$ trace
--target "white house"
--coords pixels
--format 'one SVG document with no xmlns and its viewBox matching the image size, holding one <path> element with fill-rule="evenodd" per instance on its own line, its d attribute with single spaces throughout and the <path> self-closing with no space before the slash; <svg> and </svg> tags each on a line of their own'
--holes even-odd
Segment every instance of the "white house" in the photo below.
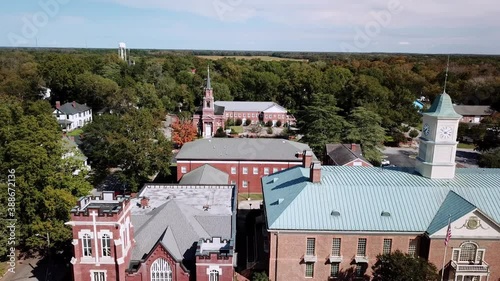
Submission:
<svg viewBox="0 0 500 281">
<path fill-rule="evenodd" d="M 87 123 L 92 122 L 92 109 L 84 104 L 80 104 L 74 101 L 71 103 L 65 103 L 62 106 L 58 100 L 56 103 L 56 108 L 53 112 L 53 114 L 57 119 L 64 131 L 68 132 L 78 128 L 83 127 Z"/>
<path fill-rule="evenodd" d="M 72 174 L 77 175 L 83 170 L 90 171 L 91 167 L 88 162 L 88 158 L 82 152 L 75 140 L 76 137 L 63 135 L 62 139 L 63 143 L 63 152 L 62 159 L 72 158 L 75 160 Z"/>
</svg>

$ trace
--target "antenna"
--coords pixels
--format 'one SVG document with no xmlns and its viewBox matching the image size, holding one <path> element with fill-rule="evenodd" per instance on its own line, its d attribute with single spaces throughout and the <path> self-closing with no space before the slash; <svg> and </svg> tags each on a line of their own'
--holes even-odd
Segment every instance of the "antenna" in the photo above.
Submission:
<svg viewBox="0 0 500 281">
<path fill-rule="evenodd" d="M 445 78 L 444 89 L 443 93 L 446 93 L 446 88 L 448 75 L 449 67 L 449 61 L 450 57 L 448 54 L 447 64 Z"/>
</svg>

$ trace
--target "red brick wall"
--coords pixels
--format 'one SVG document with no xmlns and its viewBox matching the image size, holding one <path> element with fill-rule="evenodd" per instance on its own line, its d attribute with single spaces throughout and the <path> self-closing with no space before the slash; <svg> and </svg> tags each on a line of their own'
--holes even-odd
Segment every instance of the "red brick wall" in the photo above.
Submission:
<svg viewBox="0 0 500 281">
<path fill-rule="evenodd" d="M 244 119 L 248 119 L 252 120 L 252 123 L 256 123 L 259 122 L 259 114 L 262 112 L 250 111 L 225 111 L 225 116 L 226 120 L 231 120 Z M 275 120 L 279 120 L 284 124 L 287 120 L 287 113 L 276 112 L 274 113 L 264 113 L 263 123 L 264 122 Z"/>
<path fill-rule="evenodd" d="M 447 254 L 445 263 L 449 263 L 452 258 L 452 247 L 459 248 L 463 242 L 469 241 L 477 243 L 480 249 L 486 249 L 483 259 L 490 267 L 490 274 L 489 281 L 495 281 L 500 280 L 500 240 L 471 240 L 451 239 L 448 244 Z M 432 263 L 435 264 L 439 271 L 442 269 L 442 264 L 445 250 L 444 245 L 444 239 L 431 239 L 430 243 L 430 247 L 428 260 Z M 484 276 L 482 281 L 486 280 Z"/>
<path fill-rule="evenodd" d="M 137 272 L 127 274 L 126 281 L 150 281 L 151 271 L 150 273 L 151 266 L 158 258 L 162 258 L 166 260 L 169 264 L 172 270 L 172 281 L 189 281 L 189 275 L 173 258 L 159 243 L 156 248 L 152 252 L 152 253 L 145 262 L 141 264 Z"/>
<path fill-rule="evenodd" d="M 340 264 L 340 270 L 345 271 L 352 267 L 352 263 L 357 251 L 358 238 L 367 238 L 366 254 L 369 259 L 369 265 L 366 274 L 371 274 L 371 267 L 376 261 L 376 256 L 382 252 L 383 244 L 383 239 L 392 239 L 392 251 L 399 250 L 407 252 L 410 239 L 416 239 L 416 235 L 345 235 L 323 234 L 300 234 L 278 233 L 278 259 L 277 268 L 278 276 L 277 280 L 300 280 L 305 278 L 305 263 L 301 260 L 306 251 L 306 238 L 316 238 L 315 250 L 317 261 L 314 266 L 314 277 L 307 280 L 328 280 L 331 270 L 331 265 L 328 260 L 331 254 L 333 238 L 341 238 L 341 251 L 342 261 Z M 269 277 L 271 281 L 275 281 L 276 241 L 277 237 L 274 233 L 270 233 L 270 248 Z"/>
<path fill-rule="evenodd" d="M 217 254 L 211 254 L 209 259 L 201 259 L 197 256 L 196 265 L 196 281 L 209 281 L 209 275 L 207 275 L 207 270 L 210 265 L 219 266 L 222 271 L 222 275 L 218 276 L 220 281 L 232 281 L 234 274 L 233 261 L 232 257 L 228 257 L 228 259 L 218 259 Z"/>
<path fill-rule="evenodd" d="M 223 161 L 219 162 L 201 163 L 193 163 L 193 161 L 186 161 L 179 160 L 177 164 L 177 181 L 179 181 L 185 173 L 182 173 L 182 167 L 186 167 L 186 173 L 203 165 L 208 164 L 228 174 L 229 176 L 229 182 L 234 181 L 238 187 L 238 193 L 244 194 L 248 192 L 253 193 L 262 193 L 261 179 L 264 175 L 264 169 L 269 167 L 269 174 L 273 174 L 273 169 L 276 168 L 280 171 L 297 165 L 303 164 L 299 158 L 297 162 L 292 162 L 284 161 L 281 163 L 277 162 L 265 163 L 267 162 L 254 163 L 250 163 L 246 161 L 234 161 L 234 163 L 230 163 Z M 236 166 L 236 174 L 231 174 L 231 168 Z M 243 167 L 248 167 L 248 174 L 243 174 Z M 248 184 L 248 188 L 244 188 L 242 182 L 247 180 Z M 258 174 L 254 176 L 253 171 L 254 167 L 258 168 Z"/>
</svg>

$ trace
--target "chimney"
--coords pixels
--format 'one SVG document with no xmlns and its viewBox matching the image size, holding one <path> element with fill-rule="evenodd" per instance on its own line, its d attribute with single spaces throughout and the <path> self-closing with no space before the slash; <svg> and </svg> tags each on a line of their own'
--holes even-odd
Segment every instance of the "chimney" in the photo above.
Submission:
<svg viewBox="0 0 500 281">
<path fill-rule="evenodd" d="M 352 143 L 351 146 L 351 151 L 355 152 L 356 151 L 358 150 L 358 145 L 354 143 Z"/>
<path fill-rule="evenodd" d="M 72 104 L 73 107 L 76 108 L 76 101 L 73 101 Z"/>
<path fill-rule="evenodd" d="M 55 109 L 60 109 L 60 101 L 56 101 L 55 107 L 57 108 Z"/>
<path fill-rule="evenodd" d="M 147 207 L 148 207 L 148 205 L 149 199 L 146 197 L 142 197 L 140 201 L 140 205 L 142 209 L 143 207 L 143 209 Z"/>
<path fill-rule="evenodd" d="M 310 182 L 315 183 L 320 183 L 321 181 L 321 163 L 318 161 L 313 161 L 310 168 Z"/>
<path fill-rule="evenodd" d="M 305 150 L 303 153 L 302 157 L 303 163 L 303 167 L 305 168 L 309 168 L 311 166 L 312 160 L 312 156 L 313 154 L 311 150 Z"/>
</svg>

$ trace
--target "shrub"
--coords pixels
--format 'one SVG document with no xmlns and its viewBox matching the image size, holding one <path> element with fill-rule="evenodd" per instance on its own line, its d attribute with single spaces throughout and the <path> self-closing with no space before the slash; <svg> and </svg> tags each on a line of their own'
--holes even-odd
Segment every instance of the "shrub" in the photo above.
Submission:
<svg viewBox="0 0 500 281">
<path fill-rule="evenodd" d="M 245 126 L 247 126 L 251 125 L 252 120 L 248 119 L 246 119 L 245 124 Z"/>
<path fill-rule="evenodd" d="M 232 127 L 230 133 L 231 134 L 238 134 Z"/>
<path fill-rule="evenodd" d="M 234 125 L 237 126 L 241 126 L 242 124 L 242 119 L 238 118 L 238 120 L 237 118 Z"/>
<path fill-rule="evenodd" d="M 417 137 L 419 134 L 420 133 L 416 130 L 414 129 L 410 131 L 409 134 L 409 135 L 412 139 Z"/>
<path fill-rule="evenodd" d="M 227 135 L 225 131 L 222 127 L 219 127 L 214 135 L 214 137 L 222 138 L 227 137 Z"/>
<path fill-rule="evenodd" d="M 272 127 L 273 124 L 271 120 L 270 120 L 266 122 L 266 126 L 268 127 Z"/>
<path fill-rule="evenodd" d="M 234 126 L 234 120 L 233 119 L 230 119 L 226 120 L 226 127 Z"/>
<path fill-rule="evenodd" d="M 268 127 L 267 129 L 267 133 L 269 134 L 273 134 L 273 130 L 272 127 Z"/>
<path fill-rule="evenodd" d="M 281 127 L 282 123 L 281 120 L 278 120 L 276 123 L 276 127 Z"/>
</svg>

